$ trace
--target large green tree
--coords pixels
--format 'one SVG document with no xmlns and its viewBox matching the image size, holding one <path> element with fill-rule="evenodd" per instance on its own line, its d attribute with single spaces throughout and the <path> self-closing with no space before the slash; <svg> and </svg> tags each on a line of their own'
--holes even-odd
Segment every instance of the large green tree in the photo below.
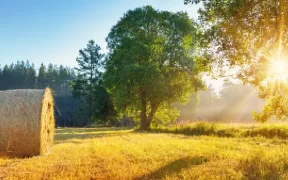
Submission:
<svg viewBox="0 0 288 180">
<path fill-rule="evenodd" d="M 133 112 L 141 121 L 140 125 L 142 129 L 147 130 L 156 114 L 171 107 L 172 103 L 178 102 L 183 103 L 187 102 L 191 93 L 203 88 L 203 84 L 200 75 L 208 66 L 208 62 L 195 55 L 199 53 L 199 45 L 197 39 L 199 35 L 196 24 L 190 19 L 186 13 L 181 12 L 175 13 L 155 10 L 150 6 L 147 6 L 128 11 L 111 30 L 106 40 L 108 44 L 109 52 L 106 63 L 106 71 L 104 75 L 104 84 L 112 95 L 114 104 L 118 111 L 124 113 Z"/>
<path fill-rule="evenodd" d="M 255 113 L 254 116 L 256 120 L 264 122 L 268 120 L 271 116 L 275 116 L 279 119 L 284 119 L 288 114 L 288 97 L 287 93 L 288 89 L 288 73 L 287 69 L 288 65 L 288 4 L 287 0 L 220 0 L 185 0 L 184 3 L 203 3 L 203 7 L 200 11 L 200 19 L 203 25 L 208 29 L 206 39 L 210 41 L 211 45 L 209 53 L 214 55 L 218 62 L 227 62 L 233 69 L 238 69 L 237 74 L 240 79 L 245 83 L 249 83 L 255 85 L 259 90 L 259 97 L 266 100 L 267 103 L 262 113 Z"/>
</svg>

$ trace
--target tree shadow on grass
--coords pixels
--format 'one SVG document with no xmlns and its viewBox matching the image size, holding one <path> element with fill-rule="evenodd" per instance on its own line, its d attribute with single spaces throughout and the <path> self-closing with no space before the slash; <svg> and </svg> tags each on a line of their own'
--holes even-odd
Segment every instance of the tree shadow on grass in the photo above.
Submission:
<svg viewBox="0 0 288 180">
<path fill-rule="evenodd" d="M 110 131 L 118 131 L 129 130 L 129 128 L 125 128 L 124 126 L 124 128 L 114 127 L 102 127 L 100 128 L 56 128 L 55 131 L 57 133 L 69 133 L 73 132 L 82 133 L 99 131 L 103 132 Z"/>
<path fill-rule="evenodd" d="M 134 178 L 134 180 L 139 180 L 161 179 L 167 176 L 172 174 L 179 173 L 182 169 L 186 169 L 191 167 L 203 164 L 204 164 L 209 161 L 208 160 L 206 157 L 202 156 L 196 156 L 192 157 L 187 157 L 176 160 L 171 162 L 164 166 L 149 174 L 143 175 L 144 176 Z"/>
<path fill-rule="evenodd" d="M 103 134 L 56 134 L 55 137 L 55 144 L 57 144 L 65 142 L 65 143 L 70 142 L 78 142 L 74 140 L 82 140 L 94 138 L 101 138 L 105 135 Z"/>
<path fill-rule="evenodd" d="M 62 129 L 56 129 L 55 134 L 55 144 L 70 142 L 78 144 L 82 142 L 78 140 L 82 140 L 95 138 L 99 138 L 111 136 L 119 136 L 128 134 L 131 131 L 124 131 L 122 130 L 127 130 L 129 129 L 117 128 L 64 128 Z"/>
</svg>

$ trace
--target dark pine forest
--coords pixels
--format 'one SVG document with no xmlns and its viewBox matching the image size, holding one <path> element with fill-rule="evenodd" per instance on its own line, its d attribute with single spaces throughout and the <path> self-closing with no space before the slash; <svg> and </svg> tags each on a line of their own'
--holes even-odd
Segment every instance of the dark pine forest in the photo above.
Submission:
<svg viewBox="0 0 288 180">
<path fill-rule="evenodd" d="M 0 90 L 19 89 L 43 89 L 47 87 L 51 88 L 54 94 L 55 108 L 55 117 L 57 126 L 80 126 L 84 125 L 82 121 L 77 120 L 77 110 L 81 103 L 81 99 L 73 98 L 69 86 L 69 81 L 75 79 L 76 75 L 74 69 L 60 65 L 60 66 L 49 64 L 47 67 L 42 63 L 40 67 L 36 68 L 32 62 L 31 64 L 28 60 L 26 61 L 18 61 L 9 65 L 0 66 Z"/>
</svg>

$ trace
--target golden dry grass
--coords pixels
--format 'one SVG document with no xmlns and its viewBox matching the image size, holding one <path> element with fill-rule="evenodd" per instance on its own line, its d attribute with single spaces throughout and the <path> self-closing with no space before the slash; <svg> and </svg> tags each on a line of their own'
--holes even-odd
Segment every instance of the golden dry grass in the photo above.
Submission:
<svg viewBox="0 0 288 180">
<path fill-rule="evenodd" d="M 282 179 L 287 179 L 288 171 L 288 162 L 287 153 L 288 147 L 287 140 L 258 138 L 224 138 L 204 136 L 190 136 L 166 134 L 135 133 L 131 130 L 123 130 L 115 128 L 107 128 L 73 129 L 68 128 L 66 129 L 57 129 L 55 143 L 52 153 L 46 156 L 35 157 L 27 159 L 10 159 L 4 157 L 0 158 L 0 178 L 9 179 Z"/>
<path fill-rule="evenodd" d="M 53 143 L 54 135 L 54 117 L 53 98 L 50 88 L 45 90 L 16 90 L 0 91 L 0 152 L 19 157 L 30 157 L 36 155 L 43 155 L 48 154 Z"/>
</svg>

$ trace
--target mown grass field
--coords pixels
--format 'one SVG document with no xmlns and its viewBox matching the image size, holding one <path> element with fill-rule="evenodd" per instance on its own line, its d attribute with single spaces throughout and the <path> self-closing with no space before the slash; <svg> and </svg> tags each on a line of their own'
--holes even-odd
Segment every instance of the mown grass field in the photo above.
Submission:
<svg viewBox="0 0 288 180">
<path fill-rule="evenodd" d="M 43 157 L 37 157 L 22 159 L 3 157 L 0 158 L 0 179 L 114 179 L 220 179 L 288 179 L 288 141 L 284 138 L 266 138 L 261 136 L 253 137 L 228 137 L 206 136 L 201 135 L 197 136 L 166 133 L 141 133 L 123 129 L 111 128 L 105 128 L 77 129 L 67 128 L 65 129 L 57 129 L 55 137 L 55 145 L 50 155 Z"/>
</svg>

